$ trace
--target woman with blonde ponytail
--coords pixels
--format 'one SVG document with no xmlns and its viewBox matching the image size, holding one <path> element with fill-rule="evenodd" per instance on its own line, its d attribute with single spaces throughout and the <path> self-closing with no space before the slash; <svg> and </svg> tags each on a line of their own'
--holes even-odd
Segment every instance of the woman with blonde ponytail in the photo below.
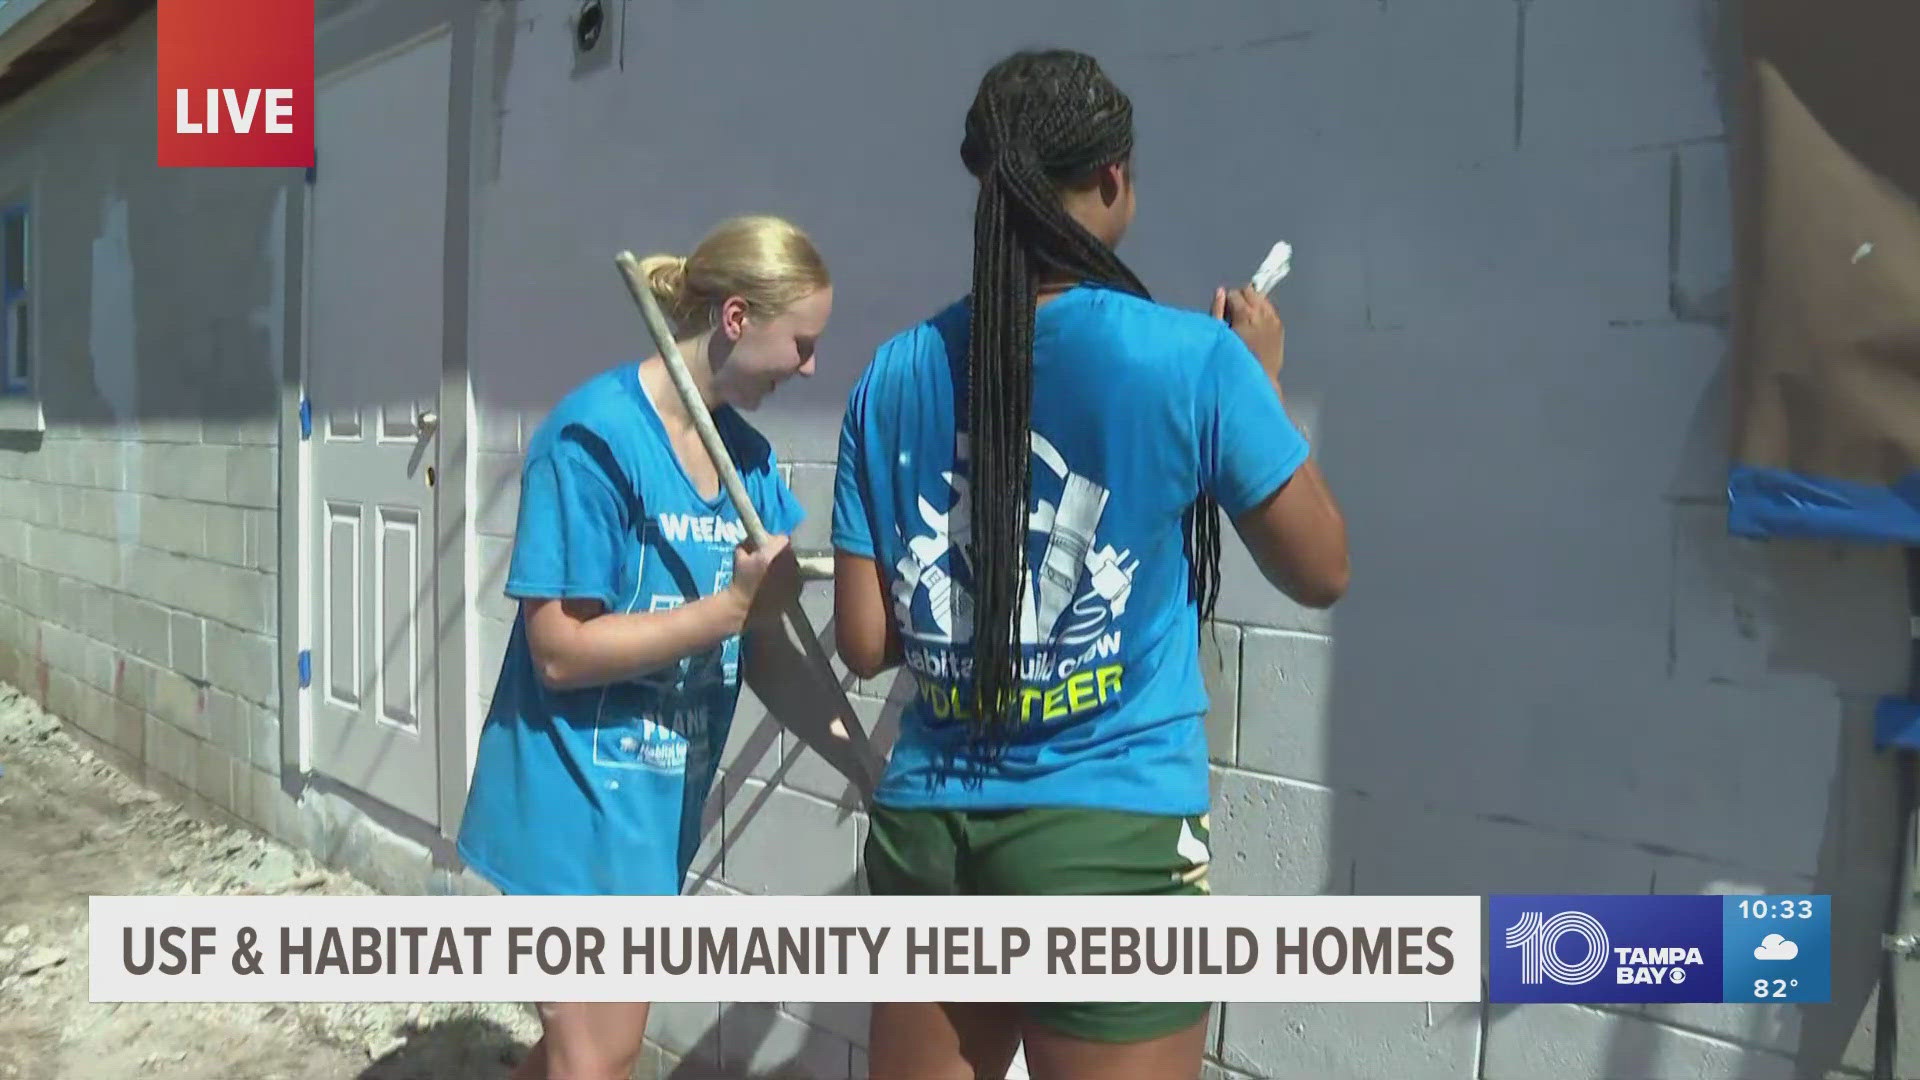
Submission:
<svg viewBox="0 0 1920 1080">
<path fill-rule="evenodd" d="M 784 379 L 813 372 L 815 344 L 829 321 L 833 290 L 824 263 L 806 235 L 785 220 L 757 215 L 724 221 L 687 256 L 654 255 L 641 264 L 753 505 L 775 540 L 762 550 L 746 550 L 744 529 L 659 355 L 604 371 L 563 397 L 531 439 L 523 468 L 517 529 L 506 588 L 520 605 L 482 734 L 457 850 L 474 870 L 508 894 L 670 895 L 680 893 L 700 837 L 700 824 L 743 678 L 765 697 L 767 672 L 794 670 L 793 647 L 780 632 L 758 634 L 798 593 L 797 567 L 785 539 L 803 518 L 768 443 L 738 412 L 756 408 Z M 539 1006 L 544 1032 L 515 1078 L 625 1079 L 643 1048 L 646 1003 L 558 1003 Z"/>
</svg>

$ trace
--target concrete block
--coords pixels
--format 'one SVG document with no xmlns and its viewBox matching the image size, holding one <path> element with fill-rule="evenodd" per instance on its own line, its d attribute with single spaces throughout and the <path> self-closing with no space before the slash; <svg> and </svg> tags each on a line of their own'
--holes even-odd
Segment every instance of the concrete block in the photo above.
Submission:
<svg viewBox="0 0 1920 1080">
<path fill-rule="evenodd" d="M 90 636 L 103 642 L 116 641 L 114 621 L 115 607 L 114 592 L 86 582 L 82 592 L 80 628 Z"/>
<path fill-rule="evenodd" d="M 231 420 L 218 419 L 203 419 L 203 428 L 202 441 L 210 445 L 223 446 L 234 446 L 242 443 L 239 425 Z"/>
<path fill-rule="evenodd" d="M 257 704 L 274 702 L 277 692 L 277 651 L 271 639 L 212 622 L 207 624 L 207 664 L 209 681 L 216 687 L 227 690 Z"/>
<path fill-rule="evenodd" d="M 233 757 L 220 748 L 209 743 L 196 741 L 194 747 L 197 756 L 195 776 L 192 785 L 195 790 L 215 806 L 231 812 L 235 803 L 233 784 L 233 773 L 236 763 Z"/>
<path fill-rule="evenodd" d="M 29 535 L 33 562 L 45 571 L 102 586 L 111 586 L 117 583 L 120 561 L 117 546 L 112 542 L 100 538 L 64 530 L 33 527 Z"/>
<path fill-rule="evenodd" d="M 1525 6 L 1521 144 L 1528 148 L 1573 151 L 1610 150 L 1715 137 L 1725 130 L 1715 74 L 1719 31 L 1707 6 L 1652 0 L 1624 0 L 1599 6 L 1574 0 L 1530 0 Z M 1622 80 L 1622 71 L 1632 71 L 1633 78 Z"/>
<path fill-rule="evenodd" d="M 56 583 L 56 622 L 76 632 L 85 633 L 85 600 L 88 593 L 100 589 L 96 584 L 71 578 L 61 577 Z"/>
<path fill-rule="evenodd" d="M 478 455 L 476 482 L 476 531 L 481 535 L 511 538 L 516 531 L 519 489 L 522 460 L 518 454 L 489 453 L 483 452 Z"/>
<path fill-rule="evenodd" d="M 1605 835 L 1620 835 L 1754 869 L 1810 874 L 1818 868 L 1825 836 L 1829 793 L 1839 769 L 1839 701 L 1831 692 L 1812 684 L 1768 689 L 1658 684 L 1637 691 L 1567 703 L 1559 717 L 1564 733 L 1551 765 L 1536 766 L 1533 791 L 1515 804 L 1540 814 L 1551 808 L 1564 824 Z"/>
<path fill-rule="evenodd" d="M 1237 763 L 1245 769 L 1308 781 L 1329 782 L 1327 737 L 1332 708 L 1334 642 L 1324 637 L 1281 631 L 1249 629 L 1242 645 Z"/>
<path fill-rule="evenodd" d="M 161 719 L 200 739 L 208 738 L 209 732 L 203 690 L 192 681 L 174 671 L 156 668 L 151 711 Z"/>
<path fill-rule="evenodd" d="M 230 467 L 237 459 L 237 452 L 225 447 L 204 445 L 184 445 L 170 449 L 170 454 L 185 470 L 184 474 L 167 478 L 167 487 L 162 487 L 155 493 L 172 494 L 199 502 L 225 504 L 234 501 Z"/>
<path fill-rule="evenodd" d="M 42 657 L 53 669 L 78 677 L 85 672 L 87 639 L 78 632 L 56 623 L 42 623 Z"/>
<path fill-rule="evenodd" d="M 1217 764 L 1230 765 L 1236 762 L 1241 710 L 1240 687 L 1243 657 L 1243 633 L 1240 627 L 1216 622 L 1200 627 L 1199 663 L 1209 701 L 1206 726 L 1210 760 Z"/>
<path fill-rule="evenodd" d="M 488 696 L 492 693 L 511 638 L 512 626 L 509 622 L 482 615 L 477 620 L 476 637 L 477 663 L 482 693 Z"/>
<path fill-rule="evenodd" d="M 1389 188 L 1362 232 L 1368 261 L 1370 325 L 1384 329 L 1453 324 L 1495 317 L 1510 324 L 1521 311 L 1530 324 L 1563 327 L 1567 319 L 1602 325 L 1609 320 L 1651 320 L 1668 318 L 1672 173 L 1666 153 L 1590 159 L 1559 156 L 1508 156 L 1469 165 L 1418 165 L 1381 182 Z"/>
<path fill-rule="evenodd" d="M 1733 221 L 1728 153 L 1724 143 L 1685 147 L 1676 151 L 1675 166 L 1677 170 L 1673 230 L 1674 254 L 1673 313 L 1682 319 L 1716 321 L 1729 317 L 1733 253 Z"/>
<path fill-rule="evenodd" d="M 1349 866 L 1334 864 L 1331 845 L 1335 832 L 1337 796 L 1325 788 L 1246 773 L 1235 769 L 1217 769 L 1219 789 L 1212 802 L 1211 827 L 1212 864 L 1209 875 L 1214 893 L 1246 895 L 1296 895 L 1348 892 Z"/>
<path fill-rule="evenodd" d="M 56 671 L 49 674 L 45 707 L 49 713 L 67 720 L 76 720 L 80 704 L 80 683 L 73 675 Z"/>
<path fill-rule="evenodd" d="M 76 485 L 83 480 L 72 486 L 59 489 L 59 518 L 56 524 L 67 530 L 105 538 L 112 538 L 118 529 L 113 501 L 104 493 Z"/>
<path fill-rule="evenodd" d="M 118 661 L 119 669 L 116 678 L 116 697 L 146 712 L 152 700 L 156 667 L 133 656 L 123 654 Z"/>
<path fill-rule="evenodd" d="M 10 515 L 31 525 L 51 529 L 61 528 L 60 495 L 64 489 L 62 485 L 43 480 L 19 481 L 23 496 Z"/>
<path fill-rule="evenodd" d="M 177 503 L 173 505 L 192 507 L 196 512 L 195 517 L 202 530 L 202 542 L 200 550 L 211 560 L 234 567 L 248 567 L 252 565 L 248 546 L 247 525 L 249 511 L 236 507 Z"/>
<path fill-rule="evenodd" d="M 362 867 L 356 867 L 356 872 L 376 888 L 391 894 L 416 895 L 425 893 L 433 870 L 433 855 L 424 845 L 386 829 L 363 818 L 361 826 L 369 839 Z"/>
<path fill-rule="evenodd" d="M 508 406 L 482 401 L 476 403 L 477 443 L 479 450 L 484 453 L 518 454 L 520 450 L 520 427 L 521 417 L 518 409 Z"/>
<path fill-rule="evenodd" d="M 835 467 L 828 465 L 797 464 L 792 465 L 790 486 L 806 517 L 791 539 L 795 550 L 803 552 L 823 552 L 831 549 L 831 522 L 835 481 Z"/>
<path fill-rule="evenodd" d="M 65 714 L 78 726 L 103 744 L 112 745 L 115 728 L 114 710 L 118 703 L 106 693 L 93 686 L 78 682 L 73 691 L 75 701 L 71 710 Z"/>
<path fill-rule="evenodd" d="M 146 741 L 148 716 L 136 706 L 114 699 L 111 704 L 112 713 L 111 724 L 106 741 L 133 760 L 144 761 L 149 759 Z"/>
<path fill-rule="evenodd" d="M 248 566 L 272 574 L 278 574 L 281 559 L 278 510 L 253 510 L 248 512 L 246 519 L 246 531 Z"/>
<path fill-rule="evenodd" d="M 136 439 L 144 443 L 177 444 L 202 443 L 204 428 L 202 419 L 196 416 L 159 415 L 141 417 L 131 425 Z"/>
<path fill-rule="evenodd" d="M 150 770 L 190 790 L 195 780 L 198 767 L 198 752 L 193 738 L 181 730 L 148 713 L 145 718 L 145 734 L 146 764 Z"/>
<path fill-rule="evenodd" d="M 809 1080 L 840 1080 L 851 1076 L 851 1046 L 845 1038 L 805 1024 L 768 1003 L 740 1002 L 722 1006 L 720 1017 L 722 1062 L 738 1075 L 758 1077 L 803 1077 Z"/>
<path fill-rule="evenodd" d="M 869 1038 L 869 1022 L 872 1005 L 862 1002 L 783 1002 L 780 1007 L 785 1012 L 805 1025 L 832 1033 L 858 1047 L 867 1045 Z"/>
<path fill-rule="evenodd" d="M 278 584 L 273 577 L 248 568 L 205 560 L 183 559 L 176 562 L 180 578 L 174 594 L 164 598 L 167 604 L 256 633 L 268 633 L 277 623 Z"/>
<path fill-rule="evenodd" d="M 269 447 L 238 447 L 226 451 L 228 473 L 225 500 L 239 506 L 270 509 L 278 505 L 279 491 L 277 454 Z"/>
<path fill-rule="evenodd" d="M 101 438 L 93 443 L 89 474 L 89 484 L 108 493 L 121 492 L 127 490 L 128 462 L 137 451 L 137 444 L 115 437 Z"/>
<path fill-rule="evenodd" d="M 1673 576 L 1673 669 L 1680 678 L 1755 686 L 1786 686 L 1814 679 L 1846 692 L 1881 695 L 1903 685 L 1906 673 L 1907 612 L 1903 593 L 1888 583 L 1904 580 L 1900 554 L 1896 549 L 1799 541 L 1753 541 L 1727 534 L 1724 507 L 1682 505 L 1673 508 L 1676 537 Z"/>
<path fill-rule="evenodd" d="M 1644 893 L 1649 890 L 1659 856 L 1631 844 L 1589 839 L 1507 818 L 1470 815 L 1405 804 L 1390 794 L 1344 797 L 1333 824 L 1331 844 L 1337 856 L 1354 859 L 1353 890 L 1356 895 L 1484 895 L 1494 893 Z"/>
<path fill-rule="evenodd" d="M 133 596 L 117 593 L 114 598 L 115 619 L 113 632 L 114 640 L 120 647 L 157 665 L 168 665 L 171 661 L 171 615 L 166 609 Z"/>
<path fill-rule="evenodd" d="M 1695 1080 L 1702 1077 L 1738 1077 L 1742 1080 L 1790 1080 L 1796 1075 L 1791 1058 L 1665 1027 L 1638 1016 L 1571 1005 L 1528 1005 L 1506 1010 L 1494 1017 L 1486 1035 L 1485 1080 L 1539 1080 L 1542 1076 L 1564 1080 L 1613 1080 L 1622 1076 L 1639 1080 Z"/>
<path fill-rule="evenodd" d="M 686 1058 L 700 1058 L 710 1061 L 719 1061 L 721 1033 L 721 1005 L 716 1003 L 656 1002 L 650 1006 L 647 1030 L 648 1038 L 670 1053 Z"/>
<path fill-rule="evenodd" d="M 241 418 L 235 423 L 239 441 L 242 445 L 278 448 L 280 436 L 280 419 L 276 412 L 266 412 L 261 414 Z"/>
<path fill-rule="evenodd" d="M 771 780 L 780 772 L 785 736 L 778 722 L 772 719 L 750 691 L 743 689 L 722 752 L 721 767 L 730 773 L 742 777 L 749 776 Z"/>
<path fill-rule="evenodd" d="M 253 707 L 231 694 L 220 690 L 207 690 L 206 695 L 206 739 L 239 761 L 245 763 L 251 763 L 251 715 Z"/>
<path fill-rule="evenodd" d="M 242 701 L 241 705 L 242 713 L 248 724 L 248 744 L 249 761 L 253 767 L 277 775 L 280 767 L 282 748 L 280 717 L 277 707 L 256 705 Z"/>
<path fill-rule="evenodd" d="M 1316 1080 L 1375 1080 L 1382 1077 L 1472 1077 L 1480 1032 L 1478 1005 L 1377 1003 L 1345 1004 L 1229 1002 L 1224 1007 L 1222 1060 L 1227 1066 L 1259 1076 L 1312 1077 Z M 1542 1072 L 1534 1080 L 1553 1074 Z"/>
<path fill-rule="evenodd" d="M 194 615 L 174 611 L 170 617 L 170 655 L 173 669 L 189 679 L 204 680 L 206 671 L 205 654 L 205 622 Z"/>
<path fill-rule="evenodd" d="M 748 893 L 779 895 L 851 895 L 854 891 L 858 851 L 858 827 L 849 811 L 789 790 L 768 787 L 763 781 L 746 779 L 725 803 L 726 852 L 724 882 Z"/>
<path fill-rule="evenodd" d="M 511 565 L 512 541 L 508 538 L 480 534 L 476 545 L 479 564 L 477 582 L 478 593 L 476 606 L 481 615 L 510 623 L 516 614 L 517 603 L 505 593 L 505 587 Z"/>
<path fill-rule="evenodd" d="M 116 676 L 118 665 L 118 653 L 112 645 L 89 639 L 85 644 L 85 663 L 82 675 L 85 682 L 112 697 L 116 692 Z M 4 620 L 0 618 L 0 630 L 4 630 Z"/>
<path fill-rule="evenodd" d="M 245 780 L 250 790 L 247 800 L 250 813 L 246 820 L 277 838 L 282 834 L 276 830 L 279 810 L 276 800 L 287 800 L 275 775 L 250 768 L 245 772 Z"/>
<path fill-rule="evenodd" d="M 812 795 L 846 808 L 856 808 L 864 805 L 869 792 L 824 756 L 806 744 L 792 730 L 781 727 L 778 732 L 781 740 L 779 779 L 784 787 Z M 891 703 L 856 695 L 848 697 L 860 727 L 872 737 L 873 733 L 896 731 L 900 711 L 906 699 Z M 880 749 L 881 754 L 892 742 L 889 735 Z M 849 768 L 859 768 L 859 764 L 844 762 Z M 877 782 L 877 774 L 870 779 Z"/>
<path fill-rule="evenodd" d="M 42 582 L 47 576 L 36 567 L 27 564 L 24 560 L 16 564 L 18 580 L 17 607 L 29 618 L 45 617 L 48 613 L 50 605 L 42 599 Z"/>
</svg>

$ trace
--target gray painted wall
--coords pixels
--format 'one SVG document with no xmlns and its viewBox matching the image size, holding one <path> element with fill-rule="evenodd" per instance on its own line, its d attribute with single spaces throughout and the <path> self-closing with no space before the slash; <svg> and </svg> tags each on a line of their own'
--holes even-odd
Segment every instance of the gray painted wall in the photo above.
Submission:
<svg viewBox="0 0 1920 1080">
<path fill-rule="evenodd" d="M 839 306 L 814 381 L 782 390 L 756 418 L 774 439 L 814 517 L 801 542 L 823 544 L 834 437 L 845 392 L 877 341 L 964 290 L 971 193 L 956 156 L 962 113 L 984 65 L 1015 46 L 1059 41 L 1097 53 L 1137 104 L 1142 210 L 1124 254 L 1164 300 L 1195 306 L 1284 236 L 1297 246 L 1295 275 L 1275 297 L 1289 325 L 1288 391 L 1350 516 L 1356 569 L 1354 593 L 1331 614 L 1304 612 L 1270 592 L 1232 541 L 1220 651 L 1213 658 L 1218 888 L 1237 892 L 1812 891 L 1835 895 L 1835 1004 L 1804 1009 L 1226 1005 L 1214 1045 L 1222 1076 L 1708 1078 L 1861 1075 L 1870 1063 L 1872 970 L 1892 839 L 1889 771 L 1871 748 L 1871 700 L 1901 686 L 1905 621 L 1893 551 L 1733 542 L 1723 528 L 1728 240 L 1722 59 L 1730 32 L 1715 6 L 1665 0 L 1328 0 L 1077 5 L 717 4 L 627 0 L 595 55 L 573 55 L 568 0 L 493 1 L 475 7 L 474 142 L 468 363 L 477 402 L 478 684 L 484 702 L 511 611 L 499 594 L 513 524 L 517 454 L 549 404 L 584 375 L 641 353 L 645 336 L 609 260 L 617 248 L 685 250 L 717 216 L 749 209 L 787 213 L 812 231 L 835 268 Z M 271 664 L 214 660 L 268 647 L 274 560 L 273 491 L 255 486 L 279 426 L 271 288 L 285 177 L 153 169 L 151 22 L 125 44 L 0 116 L 0 170 L 31 160 L 43 181 L 47 434 L 0 442 L 0 675 L 29 687 L 148 775 L 402 888 L 470 888 L 431 837 L 396 838 L 338 792 L 293 799 L 274 782 Z M 864 817 L 843 780 L 746 702 L 696 873 L 708 891 L 852 892 Z M 846 1005 L 660 1006 L 653 1034 L 665 1054 L 859 1074 L 864 1018 Z M 886 681 L 849 687 L 884 739 L 893 715 Z M 323 17 L 345 24 L 377 6 L 323 3 Z M 221 376 L 219 394 L 194 389 L 190 373 Z"/>
</svg>

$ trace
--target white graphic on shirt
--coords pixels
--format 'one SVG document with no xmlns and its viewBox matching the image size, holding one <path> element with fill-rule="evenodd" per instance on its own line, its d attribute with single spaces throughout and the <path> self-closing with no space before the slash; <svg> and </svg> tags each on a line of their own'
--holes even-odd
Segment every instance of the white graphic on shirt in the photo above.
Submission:
<svg viewBox="0 0 1920 1080">
<path fill-rule="evenodd" d="M 1046 537 L 1038 563 L 1021 567 L 1022 600 L 1018 637 L 1022 650 L 1017 708 L 1023 722 L 1075 717 L 1103 707 L 1122 693 L 1125 666 L 1119 655 L 1122 635 L 1113 623 L 1125 612 L 1139 559 L 1100 540 L 1098 533 L 1111 494 L 1103 485 L 1073 470 L 1050 441 L 1037 433 L 1030 434 L 1034 503 L 1028 517 L 1028 533 Z M 910 641 L 905 660 L 919 679 L 921 695 L 937 720 L 968 715 L 962 685 L 971 678 L 972 660 L 962 653 L 974 636 L 972 596 L 955 580 L 970 581 L 973 573 L 967 478 L 949 470 L 940 474 L 953 494 L 945 510 L 923 495 L 918 498 L 919 521 L 896 565 L 891 593 L 897 621 Z M 956 441 L 956 466 L 968 460 L 965 436 Z"/>
<path fill-rule="evenodd" d="M 612 769 L 636 769 L 673 774 L 684 773 L 694 752 L 704 754 L 714 733 L 711 703 L 714 693 L 738 679 L 739 638 L 736 634 L 716 648 L 602 691 L 593 729 L 593 764 Z M 721 554 L 713 580 L 713 592 L 725 588 L 732 580 L 731 550 L 745 538 L 740 524 L 710 515 L 662 514 L 644 526 L 633 595 L 620 611 L 664 612 L 680 606 L 690 599 L 680 593 L 650 593 L 646 573 L 650 550 L 664 539 L 682 550 L 700 545 Z M 622 714 L 609 715 L 608 698 L 617 691 Z"/>
<path fill-rule="evenodd" d="M 1098 527 L 1109 499 L 1108 489 L 1071 469 L 1051 442 L 1036 432 L 1029 435 L 1033 458 L 1061 483 L 1052 501 L 1042 492 L 1028 520 L 1028 532 L 1046 534 L 1049 539 L 1037 570 L 1023 566 L 1023 594 L 1019 641 L 1024 645 L 1054 644 L 1072 646 L 1095 640 L 1125 610 L 1138 560 L 1112 546 L 1096 547 Z M 953 583 L 956 568 L 971 574 L 971 535 L 968 508 L 968 479 L 946 470 L 941 475 L 954 493 L 949 509 L 942 511 L 923 495 L 917 500 L 924 529 L 909 538 L 906 554 L 897 562 L 893 598 L 898 621 L 922 641 L 954 643 L 972 640 L 972 598 Z M 929 632 L 915 615 L 917 598 L 936 629 Z M 968 446 L 963 435 L 958 442 L 958 458 L 964 463 Z"/>
</svg>

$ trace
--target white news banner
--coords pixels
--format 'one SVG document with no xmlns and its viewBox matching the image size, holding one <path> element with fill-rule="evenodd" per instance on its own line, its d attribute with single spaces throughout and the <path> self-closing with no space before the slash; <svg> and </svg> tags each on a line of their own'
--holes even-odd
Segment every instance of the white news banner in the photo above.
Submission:
<svg viewBox="0 0 1920 1080">
<path fill-rule="evenodd" d="M 93 1002 L 372 1001 L 1005 1001 L 1473 1002 L 1481 999 L 1481 897 L 1035 897 L 705 896 L 691 897 L 95 896 L 90 903 L 90 989 Z"/>
</svg>

